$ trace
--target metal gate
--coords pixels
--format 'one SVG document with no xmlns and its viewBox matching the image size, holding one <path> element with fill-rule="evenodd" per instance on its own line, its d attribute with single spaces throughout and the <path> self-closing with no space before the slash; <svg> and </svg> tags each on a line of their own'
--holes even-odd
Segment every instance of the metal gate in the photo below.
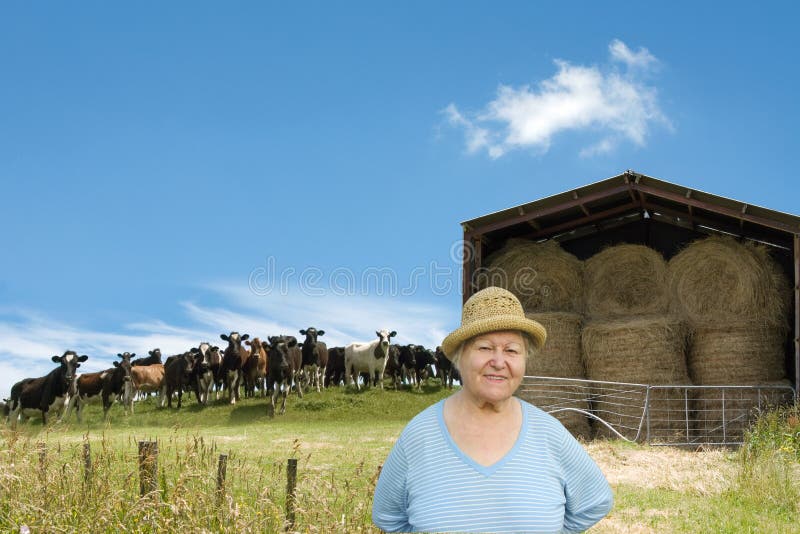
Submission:
<svg viewBox="0 0 800 534">
<path fill-rule="evenodd" d="M 744 386 L 730 385 L 708 386 L 678 385 L 654 385 L 558 378 L 526 376 L 517 392 L 520 397 L 538 406 L 561 420 L 563 424 L 575 434 L 586 434 L 578 428 L 590 421 L 593 435 L 648 443 L 654 445 L 688 446 L 707 445 L 739 445 L 743 443 L 745 431 L 759 413 L 769 408 L 792 403 L 795 397 L 795 390 L 787 385 L 764 385 Z"/>
</svg>

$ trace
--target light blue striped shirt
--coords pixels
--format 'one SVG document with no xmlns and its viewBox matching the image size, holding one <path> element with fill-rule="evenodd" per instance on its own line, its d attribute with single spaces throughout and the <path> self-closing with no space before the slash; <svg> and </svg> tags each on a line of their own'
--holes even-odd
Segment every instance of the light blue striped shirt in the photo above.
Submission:
<svg viewBox="0 0 800 534">
<path fill-rule="evenodd" d="M 520 400 L 523 410 L 522 428 L 515 444 L 505 457 L 488 468 L 476 463 L 458 448 L 446 428 L 443 414 L 444 400 L 431 406 L 413 418 L 402 432 L 384 464 L 374 495 L 372 517 L 375 524 L 384 531 L 467 532 L 518 532 L 535 533 L 580 532 L 595 524 L 610 511 L 613 501 L 612 492 L 603 474 L 583 448 L 556 419 L 527 402 Z"/>
</svg>

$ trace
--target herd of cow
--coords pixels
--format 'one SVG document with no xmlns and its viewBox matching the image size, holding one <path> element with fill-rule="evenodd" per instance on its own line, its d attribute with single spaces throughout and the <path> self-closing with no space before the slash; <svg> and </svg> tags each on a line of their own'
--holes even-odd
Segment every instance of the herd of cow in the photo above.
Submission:
<svg viewBox="0 0 800 534">
<path fill-rule="evenodd" d="M 271 336 L 264 340 L 234 331 L 219 337 L 228 344 L 224 349 L 206 342 L 163 361 L 159 348 L 150 351 L 147 357 L 134 359 L 135 353 L 121 352 L 111 368 L 99 372 L 79 374 L 77 370 L 89 357 L 72 351 L 51 358 L 58 366 L 44 377 L 24 379 L 13 385 L 9 398 L 2 401 L 0 408 L 14 429 L 20 419 L 40 414 L 45 425 L 48 412 L 58 412 L 64 420 L 75 410 L 79 422 L 86 403 L 101 399 L 105 415 L 117 400 L 132 414 L 134 399 L 155 392 L 160 395 L 159 406 L 172 407 L 173 398 L 177 397 L 177 408 L 181 408 L 183 392 L 194 392 L 198 404 L 207 405 L 214 394 L 218 400 L 226 394 L 230 403 L 235 405 L 243 388 L 245 397 L 255 396 L 259 390 L 263 396 L 268 396 L 267 414 L 274 417 L 278 395 L 282 395 L 281 413 L 285 412 L 287 395 L 293 388 L 301 398 L 304 388 L 322 389 L 330 386 L 345 385 L 383 387 L 385 376 L 397 389 L 403 384 L 420 386 L 427 377 L 437 375 L 448 388 L 460 377 L 438 346 L 435 352 L 418 345 L 391 345 L 391 339 L 397 332 L 384 330 L 376 331 L 377 339 L 363 343 L 355 342 L 343 347 L 328 348 L 319 338 L 325 331 L 311 327 L 298 331 L 305 339 L 301 342 L 294 336 Z"/>
</svg>

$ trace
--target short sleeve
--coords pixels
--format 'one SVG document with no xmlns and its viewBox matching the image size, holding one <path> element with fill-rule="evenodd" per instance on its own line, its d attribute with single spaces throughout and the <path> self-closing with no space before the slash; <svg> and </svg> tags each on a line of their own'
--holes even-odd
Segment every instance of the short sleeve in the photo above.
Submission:
<svg viewBox="0 0 800 534">
<path fill-rule="evenodd" d="M 372 519 L 376 526 L 387 532 L 405 532 L 413 530 L 408 520 L 407 503 L 407 461 L 402 443 L 402 436 L 390 452 L 382 468 L 375 491 L 373 500 Z"/>
</svg>

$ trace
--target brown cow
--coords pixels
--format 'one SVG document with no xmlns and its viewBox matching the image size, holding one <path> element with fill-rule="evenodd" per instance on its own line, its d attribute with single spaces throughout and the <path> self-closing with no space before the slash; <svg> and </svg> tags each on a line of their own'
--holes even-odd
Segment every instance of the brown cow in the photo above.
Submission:
<svg viewBox="0 0 800 534">
<path fill-rule="evenodd" d="M 255 390 L 258 385 L 262 390 L 262 395 L 266 395 L 266 389 L 264 385 L 267 371 L 267 354 L 259 337 L 254 337 L 252 341 L 248 340 L 244 343 L 250 347 L 250 356 L 243 365 L 242 369 L 245 397 L 251 397 L 255 396 Z"/>
<path fill-rule="evenodd" d="M 132 401 L 131 380 L 130 370 L 131 366 L 131 358 L 133 354 L 126 352 L 117 356 L 122 359 L 121 363 L 114 360 L 112 368 L 99 372 L 82 374 L 77 377 L 76 384 L 77 394 L 73 396 L 64 417 L 68 417 L 71 409 L 75 404 L 77 421 L 82 422 L 82 412 L 85 405 L 95 399 L 102 398 L 104 416 L 107 416 L 109 410 L 115 399 L 122 397 L 123 405 L 126 411 L 130 410 Z"/>
<path fill-rule="evenodd" d="M 242 367 L 249 357 L 249 351 L 242 346 L 242 342 L 249 339 L 249 334 L 240 335 L 238 332 L 233 331 L 229 335 L 221 334 L 220 338 L 229 343 L 223 354 L 222 365 L 222 372 L 225 379 L 225 384 L 229 391 L 230 404 L 235 404 L 239 399 L 239 388 L 242 377 Z"/>
<path fill-rule="evenodd" d="M 164 378 L 164 364 L 152 364 L 143 366 L 131 366 L 131 380 L 134 392 L 140 392 L 147 393 L 160 391 Z M 163 407 L 165 399 L 162 398 L 158 405 Z M 131 412 L 133 412 L 133 407 L 131 404 Z"/>
</svg>

